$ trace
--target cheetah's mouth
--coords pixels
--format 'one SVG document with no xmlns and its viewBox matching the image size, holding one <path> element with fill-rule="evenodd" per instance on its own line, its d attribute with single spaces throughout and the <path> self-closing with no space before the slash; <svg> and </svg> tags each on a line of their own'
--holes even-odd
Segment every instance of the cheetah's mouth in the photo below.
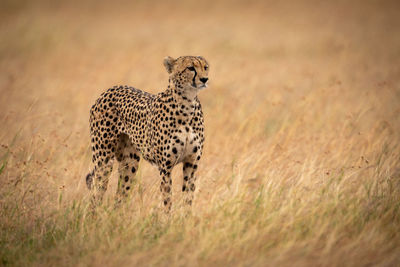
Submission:
<svg viewBox="0 0 400 267">
<path fill-rule="evenodd" d="M 197 85 L 194 83 L 193 82 L 192 86 L 194 89 L 201 90 L 207 88 L 208 86 L 207 84 L 203 83 Z"/>
<path fill-rule="evenodd" d="M 208 87 L 209 86 L 205 83 L 202 83 L 201 85 L 196 88 L 199 89 L 200 89 L 200 90 Z"/>
</svg>

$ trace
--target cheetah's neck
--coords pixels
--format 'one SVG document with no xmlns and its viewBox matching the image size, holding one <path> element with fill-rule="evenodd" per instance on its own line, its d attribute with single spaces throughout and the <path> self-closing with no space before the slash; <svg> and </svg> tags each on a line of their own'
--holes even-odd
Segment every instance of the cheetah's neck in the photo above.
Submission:
<svg viewBox="0 0 400 267">
<path fill-rule="evenodd" d="M 197 95 L 191 96 L 182 93 L 184 89 L 180 88 L 172 87 L 169 86 L 167 90 L 165 92 L 170 98 L 171 96 L 173 100 L 176 105 L 176 112 L 179 112 L 175 114 L 178 121 L 187 122 L 191 120 L 194 114 L 195 107 L 197 102 L 198 102 Z"/>
</svg>

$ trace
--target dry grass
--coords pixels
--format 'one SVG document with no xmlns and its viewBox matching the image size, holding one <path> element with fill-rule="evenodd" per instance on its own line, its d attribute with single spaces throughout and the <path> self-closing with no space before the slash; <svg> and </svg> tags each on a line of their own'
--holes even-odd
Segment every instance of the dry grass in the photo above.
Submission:
<svg viewBox="0 0 400 267">
<path fill-rule="evenodd" d="M 95 1 L 7 1 L 0 8 L 0 144 L 0 265 L 98 266 L 137 265 L 221 266 L 226 265 L 313 266 L 400 265 L 400 34 L 399 6 L 394 2 L 364 1 L 360 2 L 338 1 L 333 4 L 326 2 L 191 1 L 166 3 L 152 1 L 122 2 L 117 4 Z M 127 84 L 153 92 L 161 91 L 167 85 L 167 74 L 162 65 L 163 56 L 199 55 L 207 58 L 211 65 L 210 88 L 200 94 L 205 115 L 206 131 L 205 152 L 199 170 L 199 183 L 192 214 L 184 217 L 180 201 L 181 169 L 176 167 L 173 173 L 174 189 L 174 210 L 168 222 L 160 217 L 157 171 L 147 163 L 142 162 L 131 203 L 116 211 L 111 206 L 117 183 L 115 175 L 107 193 L 107 200 L 95 220 L 87 215 L 88 192 L 83 179 L 89 168 L 88 110 L 101 91 L 115 84 Z"/>
</svg>

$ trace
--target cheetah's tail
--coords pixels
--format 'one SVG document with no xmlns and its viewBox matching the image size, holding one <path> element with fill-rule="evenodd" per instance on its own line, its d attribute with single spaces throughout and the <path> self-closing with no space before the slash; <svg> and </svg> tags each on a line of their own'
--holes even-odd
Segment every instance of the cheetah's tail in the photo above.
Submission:
<svg viewBox="0 0 400 267">
<path fill-rule="evenodd" d="M 86 179 L 86 183 L 89 190 L 93 189 L 92 188 L 93 178 L 94 174 L 94 170 L 93 170 L 87 174 Z"/>
</svg>

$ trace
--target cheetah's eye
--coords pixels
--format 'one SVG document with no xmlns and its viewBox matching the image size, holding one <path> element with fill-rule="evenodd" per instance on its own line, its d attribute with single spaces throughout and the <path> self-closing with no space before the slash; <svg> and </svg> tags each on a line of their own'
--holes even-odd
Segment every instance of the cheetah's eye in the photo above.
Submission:
<svg viewBox="0 0 400 267">
<path fill-rule="evenodd" d="M 186 68 L 191 71 L 195 71 L 195 69 L 192 65 L 191 67 Z"/>
<path fill-rule="evenodd" d="M 206 66 L 205 65 L 204 70 L 207 70 L 208 68 L 208 66 Z"/>
</svg>

